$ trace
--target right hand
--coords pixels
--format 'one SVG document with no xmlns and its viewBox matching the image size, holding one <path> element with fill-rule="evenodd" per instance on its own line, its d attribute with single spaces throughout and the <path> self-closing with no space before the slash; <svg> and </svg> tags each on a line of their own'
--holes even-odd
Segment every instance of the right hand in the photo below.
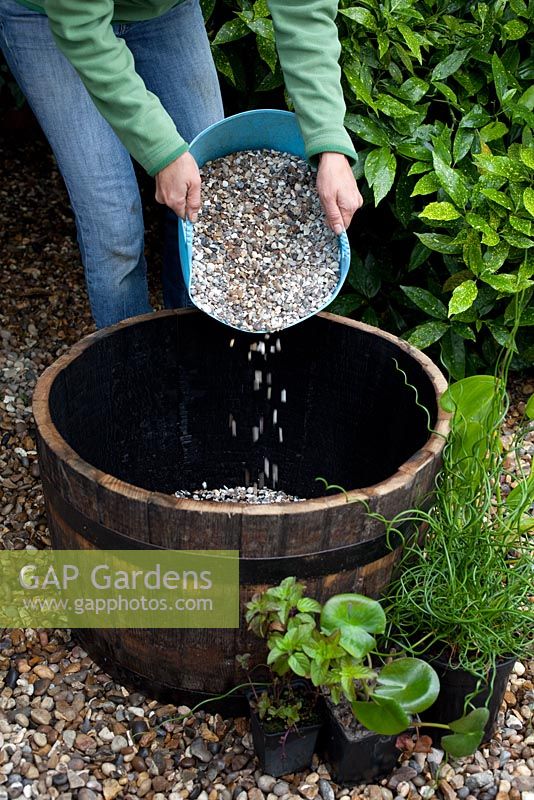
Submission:
<svg viewBox="0 0 534 800">
<path fill-rule="evenodd" d="M 197 162 L 187 151 L 156 174 L 156 190 L 155 197 L 158 202 L 166 205 L 174 211 L 182 219 L 188 218 L 192 223 L 196 222 L 201 203 L 201 180 Z"/>
</svg>

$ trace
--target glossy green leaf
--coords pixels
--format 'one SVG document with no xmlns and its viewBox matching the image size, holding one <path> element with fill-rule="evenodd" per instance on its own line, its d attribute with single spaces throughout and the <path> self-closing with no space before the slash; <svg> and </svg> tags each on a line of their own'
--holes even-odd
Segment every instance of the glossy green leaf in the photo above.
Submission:
<svg viewBox="0 0 534 800">
<path fill-rule="evenodd" d="M 505 294 L 514 294 L 524 288 L 526 288 L 534 282 L 530 281 L 524 281 L 520 282 L 517 275 L 510 273 L 501 273 L 501 274 L 482 276 L 484 282 L 491 286 L 498 291 Z"/>
<path fill-rule="evenodd" d="M 528 236 L 532 236 L 532 223 L 530 219 L 526 219 L 515 215 L 510 215 L 509 218 L 510 225 L 516 230 Z"/>
<path fill-rule="evenodd" d="M 237 18 L 223 24 L 217 33 L 212 43 L 215 46 L 225 44 L 242 38 L 248 34 L 248 28 L 245 22 Z"/>
<path fill-rule="evenodd" d="M 519 40 L 523 38 L 529 29 L 527 23 L 516 18 L 515 20 L 511 20 L 504 24 L 502 28 L 502 36 L 504 40 L 511 41 Z"/>
<path fill-rule="evenodd" d="M 457 380 L 462 379 L 465 375 L 465 365 L 466 359 L 465 342 L 462 336 L 458 335 L 451 326 L 442 338 L 440 343 L 441 349 L 441 357 L 445 367 L 453 378 Z"/>
<path fill-rule="evenodd" d="M 396 95 L 406 102 L 414 105 L 422 99 L 428 90 L 429 84 L 425 81 L 416 77 L 411 77 L 404 81 L 395 91 Z"/>
<path fill-rule="evenodd" d="M 225 76 L 232 84 L 236 88 L 240 85 L 239 76 L 236 66 L 236 62 L 235 57 L 231 60 L 221 47 L 212 46 L 211 49 L 213 59 L 218 72 Z"/>
<path fill-rule="evenodd" d="M 455 73 L 462 65 L 468 56 L 469 54 L 469 50 L 465 49 L 463 50 L 458 50 L 453 52 L 437 64 L 434 68 L 431 76 L 433 81 L 441 81 Z"/>
<path fill-rule="evenodd" d="M 465 207 L 469 198 L 469 190 L 463 175 L 457 170 L 451 168 L 434 152 L 433 157 L 434 168 L 441 186 L 458 207 L 463 208 Z"/>
<path fill-rule="evenodd" d="M 489 248 L 484 255 L 483 264 L 483 269 L 484 273 L 490 273 L 495 272 L 502 267 L 502 266 L 507 260 L 510 249 L 509 245 L 505 242 L 501 241 L 496 247 Z"/>
<path fill-rule="evenodd" d="M 298 600 L 297 605 L 298 611 L 308 613 L 310 614 L 315 613 L 319 613 L 321 610 L 321 604 L 312 598 L 307 597 L 303 597 Z"/>
<path fill-rule="evenodd" d="M 365 162 L 365 176 L 374 193 L 375 205 L 378 205 L 383 198 L 387 195 L 393 184 L 396 170 L 396 158 L 389 148 L 383 147 L 374 150 L 369 153 Z"/>
<path fill-rule="evenodd" d="M 351 707 L 355 717 L 364 727 L 373 732 L 385 735 L 392 735 L 400 733 L 406 729 L 411 723 L 411 718 L 409 714 L 403 710 L 397 702 L 388 698 L 378 697 L 375 695 L 373 700 L 367 701 L 357 701 L 351 704 Z"/>
<path fill-rule="evenodd" d="M 362 75 L 363 74 L 360 65 L 354 62 L 347 63 L 343 70 L 349 84 L 357 98 L 366 105 L 375 110 L 378 108 L 372 96 L 371 89 Z"/>
<path fill-rule="evenodd" d="M 388 116 L 398 118 L 402 120 L 411 117 L 418 112 L 389 95 L 383 93 L 378 95 L 376 102 L 376 105 L 378 109 Z"/>
<path fill-rule="evenodd" d="M 532 394 L 528 400 L 525 407 L 525 413 L 528 418 L 532 420 L 534 419 L 534 394 Z"/>
<path fill-rule="evenodd" d="M 356 625 L 339 623 L 340 625 L 339 630 L 341 634 L 339 643 L 344 650 L 351 656 L 357 659 L 362 659 L 376 648 L 376 641 L 374 637 L 361 627 Z"/>
<path fill-rule="evenodd" d="M 423 350 L 435 343 L 446 333 L 449 327 L 447 323 L 434 321 L 421 324 L 414 329 L 409 335 L 405 337 L 409 344 L 419 349 Z"/>
<path fill-rule="evenodd" d="M 528 147 L 524 145 L 520 147 L 519 153 L 521 161 L 528 167 L 534 170 L 534 146 L 532 145 Z"/>
<path fill-rule="evenodd" d="M 255 87 L 255 91 L 262 92 L 267 92 L 275 90 L 283 85 L 283 78 L 279 62 L 273 74 L 270 69 L 265 76 L 259 80 Z"/>
<path fill-rule="evenodd" d="M 500 346 L 515 350 L 513 339 L 511 332 L 506 326 L 498 324 L 497 322 L 490 320 L 486 320 L 486 325 L 493 337 Z"/>
<path fill-rule="evenodd" d="M 320 620 L 321 626 L 328 628 L 337 629 L 345 624 L 356 625 L 371 633 L 383 633 L 385 629 L 385 614 L 379 602 L 369 597 L 353 593 L 344 593 L 331 598 L 324 604 Z"/>
<path fill-rule="evenodd" d="M 372 144 L 380 146 L 388 146 L 388 139 L 386 134 L 379 124 L 370 118 L 354 114 L 346 114 L 344 122 L 345 126 L 363 140 Z"/>
<path fill-rule="evenodd" d="M 502 103 L 506 92 L 511 83 L 511 79 L 502 62 L 497 53 L 493 53 L 491 62 L 494 84 L 498 99 Z"/>
<path fill-rule="evenodd" d="M 508 131 L 508 127 L 504 123 L 497 121 L 489 123 L 480 130 L 480 137 L 482 142 L 487 142 L 502 138 Z"/>
<path fill-rule="evenodd" d="M 468 230 L 463 248 L 463 257 L 466 264 L 474 275 L 479 276 L 484 270 L 484 263 L 482 255 L 482 251 L 480 241 L 480 237 L 475 230 Z"/>
<path fill-rule="evenodd" d="M 200 0 L 200 6 L 203 14 L 204 22 L 208 22 L 212 15 L 213 11 L 215 7 L 216 0 Z"/>
<path fill-rule="evenodd" d="M 455 241 L 452 237 L 443 234 L 431 233 L 416 233 L 416 235 L 419 239 L 428 249 L 445 254 L 452 255 L 461 253 L 463 247 Z"/>
<path fill-rule="evenodd" d="M 456 733 L 475 733 L 484 728 L 488 721 L 489 717 L 489 710 L 486 708 L 476 708 L 463 717 L 448 723 L 450 729 Z"/>
<path fill-rule="evenodd" d="M 390 39 L 384 32 L 380 31 L 377 34 L 377 41 L 379 49 L 379 60 L 382 60 L 384 56 L 385 56 L 389 49 L 390 43 Z"/>
<path fill-rule="evenodd" d="M 402 142 L 397 145 L 397 153 L 402 155 L 408 158 L 431 162 L 432 158 L 430 149 L 424 145 L 412 142 Z"/>
<path fill-rule="evenodd" d="M 452 296 L 449 302 L 448 314 L 449 316 L 461 313 L 472 306 L 478 294 L 478 289 L 474 280 L 466 280 L 454 289 Z"/>
<path fill-rule="evenodd" d="M 454 319 L 452 323 L 452 328 L 453 332 L 465 339 L 471 341 L 476 342 L 476 336 L 473 330 L 467 325 L 459 322 Z"/>
<path fill-rule="evenodd" d="M 429 257 L 430 253 L 429 249 L 419 241 L 414 246 L 410 255 L 410 259 L 408 265 L 408 272 L 416 269 L 427 261 Z"/>
<path fill-rule="evenodd" d="M 347 316 L 362 306 L 365 301 L 360 294 L 349 293 L 349 294 L 340 295 L 328 306 L 327 310 L 331 313 L 343 316 Z"/>
<path fill-rule="evenodd" d="M 418 713 L 430 707 L 436 701 L 440 687 L 438 676 L 432 667 L 425 661 L 415 658 L 399 658 L 382 667 L 378 676 L 374 696 L 395 700 L 403 710 L 409 713 Z"/>
<path fill-rule="evenodd" d="M 484 218 L 479 215 L 472 212 L 468 212 L 465 217 L 466 222 L 475 230 L 480 232 L 482 235 L 482 243 L 490 245 L 495 245 L 499 243 L 500 239 L 497 233 Z"/>
<path fill-rule="evenodd" d="M 481 192 L 484 196 L 508 210 L 512 210 L 513 206 L 511 201 L 508 195 L 501 191 L 495 189 L 487 188 L 482 188 Z"/>
<path fill-rule="evenodd" d="M 526 167 L 519 160 L 515 160 L 506 156 L 495 156 L 482 153 L 474 155 L 474 159 L 477 165 L 483 170 L 492 175 L 506 178 L 510 180 L 523 180 L 528 178 L 528 173 Z"/>
<path fill-rule="evenodd" d="M 448 202 L 433 202 L 428 204 L 419 215 L 420 218 L 439 221 L 451 221 L 459 218 L 461 215 L 455 207 L 455 206 Z"/>
<path fill-rule="evenodd" d="M 484 108 L 477 104 L 472 107 L 472 109 L 460 120 L 460 127 L 469 128 L 480 128 L 487 124 L 490 120 L 490 117 L 488 113 Z"/>
<path fill-rule="evenodd" d="M 461 270 L 448 277 L 442 288 L 444 292 L 451 292 L 458 286 L 465 281 L 471 279 L 473 273 L 469 270 Z"/>
<path fill-rule="evenodd" d="M 485 421 L 495 405 L 495 399 L 498 381 L 494 376 L 486 375 L 477 375 L 464 378 L 449 386 L 440 399 L 440 404 L 445 411 L 458 414 L 467 421 Z"/>
<path fill-rule="evenodd" d="M 453 158 L 455 162 L 461 161 L 468 153 L 474 141 L 475 135 L 474 131 L 469 129 L 459 127 L 454 139 L 453 150 Z"/>
<path fill-rule="evenodd" d="M 412 197 L 420 195 L 424 195 L 433 193 L 437 191 L 440 185 L 437 175 L 433 172 L 423 175 L 416 183 L 411 194 Z"/>
<path fill-rule="evenodd" d="M 410 169 L 408 171 L 408 175 L 410 176 L 428 172 L 431 166 L 426 162 L 422 162 L 418 161 L 411 165 Z"/>
<path fill-rule="evenodd" d="M 523 193 L 523 203 L 526 209 L 530 215 L 534 217 L 534 189 L 528 186 Z"/>
<path fill-rule="evenodd" d="M 376 31 L 378 27 L 376 19 L 370 11 L 362 7 L 351 7 L 344 9 L 339 9 L 339 13 L 347 17 L 367 29 L 372 31 Z"/>
<path fill-rule="evenodd" d="M 274 30 L 272 21 L 270 19 L 258 18 L 247 23 L 249 29 L 258 35 L 274 43 Z"/>
<path fill-rule="evenodd" d="M 415 33 L 405 23 L 398 22 L 397 27 L 412 54 L 413 54 L 420 64 L 422 62 L 421 50 L 419 40 Z"/>
<path fill-rule="evenodd" d="M 401 286 L 400 288 L 409 299 L 419 308 L 429 315 L 437 319 L 443 320 L 447 320 L 447 310 L 444 304 L 437 298 L 428 291 L 418 287 L 410 286 Z"/>
<path fill-rule="evenodd" d="M 526 249 L 530 248 L 534 246 L 534 239 L 528 236 L 526 236 L 514 230 L 509 229 L 503 232 L 503 238 L 510 244 L 514 247 L 522 249 Z"/>
<path fill-rule="evenodd" d="M 525 0 L 510 0 L 510 6 L 514 13 L 520 16 L 528 16 L 528 9 L 524 1 Z"/>
<path fill-rule="evenodd" d="M 268 66 L 272 73 L 275 72 L 278 61 L 278 57 L 276 47 L 274 41 L 268 38 L 258 35 L 256 41 L 259 55 Z"/>
<path fill-rule="evenodd" d="M 310 672 L 310 659 L 303 653 L 298 652 L 290 655 L 288 659 L 288 664 L 293 673 L 301 677 L 308 677 Z"/>
<path fill-rule="evenodd" d="M 253 7 L 253 14 L 255 19 L 263 17 L 268 17 L 270 12 L 269 13 L 269 8 L 267 0 L 255 0 Z"/>
<path fill-rule="evenodd" d="M 483 737 L 483 728 L 479 731 L 466 734 L 451 734 L 442 737 L 441 744 L 444 751 L 450 756 L 454 758 L 462 758 L 473 754 L 478 749 Z"/>
</svg>

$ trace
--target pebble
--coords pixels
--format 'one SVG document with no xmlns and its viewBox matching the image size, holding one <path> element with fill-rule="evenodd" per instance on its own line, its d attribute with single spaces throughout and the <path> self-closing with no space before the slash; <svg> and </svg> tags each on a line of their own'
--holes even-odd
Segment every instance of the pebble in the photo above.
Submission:
<svg viewBox="0 0 534 800">
<path fill-rule="evenodd" d="M 210 762 L 212 758 L 212 755 L 207 748 L 205 743 L 203 739 L 197 738 L 191 743 L 190 747 L 190 751 L 192 755 L 196 758 L 198 758 L 201 762 L 206 763 Z"/>
<path fill-rule="evenodd" d="M 17 683 L 19 676 L 19 672 L 15 668 L 11 667 L 8 671 L 5 677 L 4 684 L 7 688 L 14 689 Z"/>
<path fill-rule="evenodd" d="M 118 753 L 124 748 L 128 747 L 128 742 L 126 738 L 122 735 L 118 735 L 113 738 L 111 745 L 111 749 L 113 753 Z"/>
<path fill-rule="evenodd" d="M 116 779 L 107 779 L 103 781 L 103 792 L 105 800 L 114 800 L 118 795 L 122 793 L 122 787 Z M 138 793 L 139 796 L 139 790 Z"/>
<path fill-rule="evenodd" d="M 258 786 L 262 791 L 267 793 L 271 792 L 273 788 L 276 783 L 276 778 L 269 775 L 262 775 L 257 779 Z"/>
<path fill-rule="evenodd" d="M 314 183 L 314 173 L 305 161 L 289 154 L 266 150 L 235 153 L 206 163 L 201 169 L 205 199 L 194 229 L 191 286 L 191 297 L 198 307 L 237 328 L 248 331 L 274 331 L 288 326 L 317 311 L 328 301 L 339 279 L 339 259 L 337 238 L 327 226 Z"/>
<path fill-rule="evenodd" d="M 45 733 L 39 732 L 35 732 L 33 736 L 33 740 L 36 745 L 40 748 L 46 746 L 47 744 L 47 737 Z"/>
<path fill-rule="evenodd" d="M 331 783 L 323 778 L 320 778 L 318 784 L 320 793 L 323 800 L 335 800 L 335 794 L 333 789 Z"/>
<path fill-rule="evenodd" d="M 480 789 L 484 787 L 492 785 L 494 781 L 493 773 L 489 771 L 482 771 L 475 774 L 471 774 L 466 778 L 465 785 L 469 790 Z"/>
<path fill-rule="evenodd" d="M 51 716 L 50 712 L 45 709 L 39 707 L 31 710 L 30 716 L 32 721 L 39 725 L 49 725 L 51 720 Z"/>
</svg>

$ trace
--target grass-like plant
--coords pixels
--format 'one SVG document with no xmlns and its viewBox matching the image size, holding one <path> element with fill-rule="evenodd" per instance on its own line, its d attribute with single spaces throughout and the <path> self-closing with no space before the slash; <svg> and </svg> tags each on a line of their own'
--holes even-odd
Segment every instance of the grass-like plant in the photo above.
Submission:
<svg viewBox="0 0 534 800">
<path fill-rule="evenodd" d="M 397 576 L 388 589 L 385 605 L 390 625 L 389 636 L 399 645 L 413 653 L 440 653 L 485 683 L 503 657 L 526 657 L 533 652 L 534 632 L 534 472 L 526 473 L 521 467 L 520 450 L 528 431 L 534 429 L 534 395 L 526 405 L 525 417 L 517 430 L 511 451 L 504 451 L 500 432 L 509 404 L 506 382 L 510 357 L 508 352 L 497 377 L 488 375 L 470 377 L 453 384 L 443 396 L 441 403 L 451 414 L 451 431 L 443 452 L 443 465 L 437 480 L 435 497 L 430 510 L 408 509 L 385 523 L 389 534 L 410 528 L 423 530 L 423 535 L 404 536 L 404 552 Z M 515 488 L 506 492 L 510 456 L 516 460 Z"/>
</svg>

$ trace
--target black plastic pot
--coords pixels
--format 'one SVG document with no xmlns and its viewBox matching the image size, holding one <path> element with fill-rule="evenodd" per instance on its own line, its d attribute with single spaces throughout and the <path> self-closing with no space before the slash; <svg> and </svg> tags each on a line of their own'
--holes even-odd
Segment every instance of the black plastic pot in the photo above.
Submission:
<svg viewBox="0 0 534 800">
<path fill-rule="evenodd" d="M 464 711 L 465 697 L 477 689 L 477 678 L 462 669 L 454 668 L 445 657 L 433 659 L 429 662 L 437 673 L 440 681 L 440 692 L 435 703 L 420 716 L 422 720 L 446 724 L 461 717 Z M 515 662 L 515 657 L 503 661 L 497 665 L 490 698 L 491 679 L 486 685 L 471 701 L 472 705 L 476 707 L 484 707 L 489 696 L 489 718 L 484 733 L 484 742 L 491 737 L 495 728 L 498 714 L 506 689 L 508 678 Z M 448 732 L 430 728 L 423 731 L 431 736 L 435 744 L 439 744 L 442 736 Z"/>
<path fill-rule="evenodd" d="M 346 730 L 334 715 L 329 703 L 325 702 L 325 720 L 321 733 L 318 745 L 319 752 L 330 763 L 332 776 L 339 784 L 371 783 L 390 773 L 394 768 L 401 751 L 395 745 L 397 736 L 387 736 L 374 733 L 370 731 L 363 734 L 361 738 L 355 740 L 348 737 Z"/>
<path fill-rule="evenodd" d="M 272 733 L 266 732 L 262 722 L 250 703 L 255 696 L 250 691 L 247 695 L 250 707 L 251 729 L 255 751 L 260 763 L 263 772 L 275 777 L 309 768 L 314 753 L 319 732 L 322 726 L 322 720 L 313 725 L 299 726 L 297 730 L 282 730 Z"/>
</svg>

